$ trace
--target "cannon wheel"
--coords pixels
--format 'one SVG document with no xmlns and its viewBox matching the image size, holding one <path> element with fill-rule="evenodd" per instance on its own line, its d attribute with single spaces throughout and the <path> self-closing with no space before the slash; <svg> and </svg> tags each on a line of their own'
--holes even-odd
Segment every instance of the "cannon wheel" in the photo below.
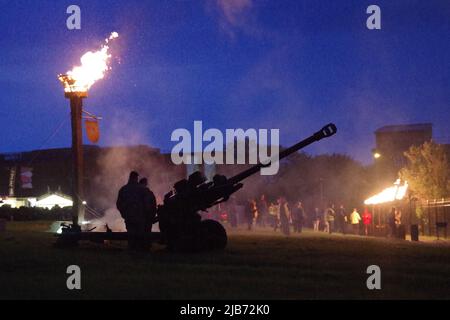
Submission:
<svg viewBox="0 0 450 320">
<path fill-rule="evenodd" d="M 173 233 L 167 237 L 167 244 L 170 251 L 185 253 L 186 252 L 200 252 L 218 250 L 223 250 L 227 244 L 227 236 L 226 231 L 220 223 L 214 220 L 203 220 L 190 230 L 183 232 L 180 231 Z"/>
<path fill-rule="evenodd" d="M 77 237 L 72 237 L 65 235 L 67 236 L 60 236 L 58 237 L 56 243 L 53 245 L 57 248 L 73 248 L 78 247 L 79 243 L 78 244 L 78 239 L 75 238 Z"/>
<path fill-rule="evenodd" d="M 203 250 L 207 251 L 218 250 L 222 250 L 226 248 L 227 242 L 227 236 L 225 228 L 218 222 L 214 220 L 203 220 L 201 223 L 201 236 L 199 240 L 201 241 L 201 246 Z"/>
</svg>

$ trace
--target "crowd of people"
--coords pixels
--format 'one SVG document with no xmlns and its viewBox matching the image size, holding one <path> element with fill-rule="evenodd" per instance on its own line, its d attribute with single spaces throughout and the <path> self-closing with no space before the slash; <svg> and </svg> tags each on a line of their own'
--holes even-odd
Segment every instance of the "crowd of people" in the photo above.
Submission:
<svg viewBox="0 0 450 320">
<path fill-rule="evenodd" d="M 330 204 L 323 209 L 316 207 L 312 210 L 305 210 L 302 201 L 289 202 L 285 197 L 281 196 L 272 202 L 268 201 L 265 195 L 255 199 L 248 199 L 245 205 L 245 211 L 243 217 L 247 229 L 251 231 L 254 226 L 265 227 L 271 227 L 275 231 L 279 230 L 287 236 L 292 232 L 299 233 L 306 227 L 318 232 L 350 234 L 363 235 L 367 236 L 372 234 L 373 218 L 373 214 L 365 207 L 361 214 L 356 207 L 349 211 L 341 204 L 337 209 L 334 204 Z M 396 237 L 401 230 L 401 211 L 393 207 L 389 217 L 389 236 Z M 237 227 L 237 211 L 234 207 L 235 205 L 233 202 L 232 207 L 228 207 L 229 221 L 232 227 Z"/>
</svg>

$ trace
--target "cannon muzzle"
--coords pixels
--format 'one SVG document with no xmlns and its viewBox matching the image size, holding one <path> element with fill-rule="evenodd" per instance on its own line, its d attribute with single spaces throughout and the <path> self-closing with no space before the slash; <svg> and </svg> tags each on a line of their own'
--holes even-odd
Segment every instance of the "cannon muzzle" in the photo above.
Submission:
<svg viewBox="0 0 450 320">
<path fill-rule="evenodd" d="M 329 124 L 325 126 L 319 131 L 315 134 L 318 134 L 319 136 L 318 140 L 329 137 L 333 136 L 337 132 L 337 128 L 335 124 L 331 123 L 329 123 Z"/>
<path fill-rule="evenodd" d="M 277 158 L 273 156 L 268 162 L 264 163 L 260 163 L 232 177 L 228 180 L 231 184 L 235 184 L 240 182 L 250 176 L 260 171 L 260 169 L 266 167 L 270 166 L 273 161 L 280 160 L 301 149 L 317 141 L 333 136 L 337 132 L 337 128 L 335 124 L 329 123 L 320 130 L 315 133 L 309 137 L 290 147 L 280 152 Z"/>
</svg>

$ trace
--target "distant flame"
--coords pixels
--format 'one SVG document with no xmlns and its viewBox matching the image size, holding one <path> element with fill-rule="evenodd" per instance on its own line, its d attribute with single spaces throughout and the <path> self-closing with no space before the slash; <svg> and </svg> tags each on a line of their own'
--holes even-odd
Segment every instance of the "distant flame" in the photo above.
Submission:
<svg viewBox="0 0 450 320">
<path fill-rule="evenodd" d="M 64 75 L 60 75 L 59 79 L 63 84 L 66 92 L 87 92 L 96 81 L 104 78 L 105 74 L 110 68 L 108 64 L 111 56 L 108 52 L 109 50 L 109 43 L 110 41 L 119 37 L 118 32 L 112 32 L 110 36 L 105 41 L 101 49 L 95 52 L 90 51 L 84 54 L 81 58 L 81 65 L 75 67 Z"/>
<path fill-rule="evenodd" d="M 385 189 L 381 192 L 365 200 L 364 203 L 367 205 L 373 205 L 390 202 L 397 200 L 402 200 L 405 196 L 408 188 L 408 184 L 406 181 L 402 186 L 399 178 L 394 184 L 395 185 Z"/>
</svg>

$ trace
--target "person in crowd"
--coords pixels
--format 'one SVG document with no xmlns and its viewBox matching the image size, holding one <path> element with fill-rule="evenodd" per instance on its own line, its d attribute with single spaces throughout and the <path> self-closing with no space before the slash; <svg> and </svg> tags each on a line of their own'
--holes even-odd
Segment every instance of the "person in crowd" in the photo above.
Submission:
<svg viewBox="0 0 450 320">
<path fill-rule="evenodd" d="M 327 215 L 327 211 L 326 209 L 322 211 L 321 218 L 321 223 L 323 226 L 323 230 L 325 233 L 329 233 L 330 227 L 329 223 L 328 222 Z"/>
<path fill-rule="evenodd" d="M 287 201 L 285 197 L 281 196 L 278 200 L 278 204 L 280 208 L 279 213 L 280 226 L 281 230 L 284 235 L 289 236 L 290 234 L 290 227 L 289 223 L 291 219 L 290 214 L 289 206 Z"/>
<path fill-rule="evenodd" d="M 294 232 L 299 233 L 301 234 L 305 219 L 305 212 L 301 201 L 298 201 L 292 210 L 292 219 L 294 228 Z"/>
<path fill-rule="evenodd" d="M 362 220 L 363 222 L 365 235 L 368 236 L 369 234 L 369 230 L 372 223 L 372 215 L 368 210 L 366 207 L 362 216 Z"/>
<path fill-rule="evenodd" d="M 401 210 L 397 209 L 395 211 L 395 225 L 397 226 L 401 225 L 401 222 L 402 214 Z"/>
<path fill-rule="evenodd" d="M 279 221 L 279 210 L 280 208 L 278 204 L 272 203 L 271 203 L 269 207 L 269 213 L 271 217 L 272 225 L 274 231 L 277 231 L 280 222 Z"/>
<path fill-rule="evenodd" d="M 234 195 L 230 197 L 230 199 L 226 205 L 228 218 L 230 224 L 232 228 L 237 228 L 237 221 L 236 202 L 236 198 Z"/>
<path fill-rule="evenodd" d="M 334 231 L 335 215 L 334 205 L 332 204 L 328 206 L 328 207 L 325 211 L 326 229 L 327 229 L 326 231 L 331 234 Z"/>
<path fill-rule="evenodd" d="M 394 207 L 392 207 L 390 212 L 388 216 L 389 233 L 389 237 L 396 237 L 396 213 L 397 209 Z"/>
<path fill-rule="evenodd" d="M 145 201 L 146 200 L 144 188 L 138 184 L 139 174 L 133 170 L 129 175 L 128 183 L 119 190 L 116 206 L 125 222 L 126 227 L 128 234 L 128 245 L 131 250 L 143 249 L 143 241 L 145 230 L 145 208 L 147 207 Z"/>
<path fill-rule="evenodd" d="M 395 214 L 395 226 L 396 234 L 397 238 L 402 239 L 404 239 L 405 235 L 405 230 L 401 220 L 402 218 L 402 213 L 400 209 L 396 209 Z"/>
<path fill-rule="evenodd" d="M 352 226 L 352 230 L 354 234 L 358 235 L 359 233 L 359 227 L 361 219 L 361 217 L 356 208 L 355 207 L 350 215 L 350 222 Z"/>
<path fill-rule="evenodd" d="M 315 231 L 319 231 L 320 219 L 320 212 L 319 208 L 316 207 L 314 210 L 313 217 L 313 230 Z"/>
<path fill-rule="evenodd" d="M 248 204 L 246 212 L 247 223 L 247 227 L 249 231 L 252 230 L 253 223 L 257 215 L 256 201 L 253 199 L 249 199 L 248 202 Z"/>
<path fill-rule="evenodd" d="M 346 211 L 344 205 L 341 204 L 339 208 L 336 213 L 336 230 L 340 232 L 345 235 L 346 234 L 347 218 Z"/>
</svg>

